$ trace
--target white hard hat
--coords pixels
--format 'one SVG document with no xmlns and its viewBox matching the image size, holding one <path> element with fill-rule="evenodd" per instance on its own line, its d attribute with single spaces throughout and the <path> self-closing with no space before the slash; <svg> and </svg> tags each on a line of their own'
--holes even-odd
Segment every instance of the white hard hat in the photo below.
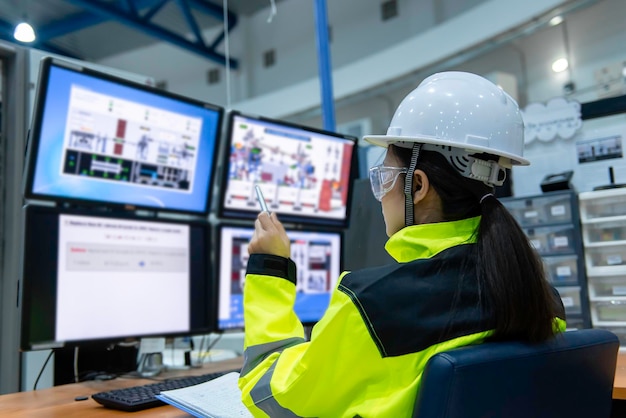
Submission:
<svg viewBox="0 0 626 418">
<path fill-rule="evenodd" d="M 463 72 L 442 72 L 430 76 L 402 100 L 393 117 L 386 135 L 370 135 L 362 138 L 375 145 L 386 147 L 390 144 L 403 147 L 411 147 L 415 143 L 427 144 L 423 149 L 439 152 L 447 156 L 450 161 L 461 153 L 468 155 L 486 153 L 501 157 L 498 162 L 499 166 L 509 168 L 513 165 L 528 165 L 529 161 L 523 158 L 524 132 L 523 120 L 517 104 L 514 99 L 500 88 L 488 80 L 475 74 Z M 497 170 L 493 170 L 495 174 L 487 175 L 493 179 Z M 485 181 L 496 185 L 501 182 Z"/>
</svg>

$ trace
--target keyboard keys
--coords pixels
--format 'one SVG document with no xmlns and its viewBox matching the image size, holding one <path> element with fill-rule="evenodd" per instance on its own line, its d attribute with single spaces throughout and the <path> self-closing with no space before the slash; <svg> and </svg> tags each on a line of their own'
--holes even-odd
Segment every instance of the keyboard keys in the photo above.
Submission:
<svg viewBox="0 0 626 418">
<path fill-rule="evenodd" d="M 166 404 L 154 397 L 162 391 L 171 390 L 196 385 L 216 378 L 230 372 L 240 370 L 229 370 L 227 371 L 217 372 L 196 376 L 191 376 L 169 379 L 160 382 L 102 392 L 91 395 L 95 401 L 106 407 L 131 412 L 160 406 Z"/>
</svg>

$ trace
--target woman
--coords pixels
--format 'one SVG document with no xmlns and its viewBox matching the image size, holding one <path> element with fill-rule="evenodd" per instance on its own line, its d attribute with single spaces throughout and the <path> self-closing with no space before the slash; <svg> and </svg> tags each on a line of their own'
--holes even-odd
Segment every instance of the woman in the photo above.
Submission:
<svg viewBox="0 0 626 418">
<path fill-rule="evenodd" d="M 386 135 L 365 137 L 374 144 L 387 147 L 384 163 L 369 170 L 374 195 L 381 203 L 389 241 L 385 247 L 397 264 L 343 273 L 324 316 L 313 329 L 310 341 L 305 341 L 303 329 L 292 308 L 295 298 L 295 266 L 289 258 L 289 240 L 275 214 L 261 213 L 256 220 L 254 236 L 249 246 L 250 255 L 244 292 L 245 360 L 239 382 L 245 404 L 255 416 L 290 417 L 410 417 L 427 359 L 438 352 L 495 339 L 514 339 L 535 342 L 546 340 L 565 327 L 562 303 L 545 279 L 541 262 L 520 227 L 493 195 L 493 187 L 503 183 L 507 167 L 529 164 L 523 157 L 523 125 L 518 106 L 510 96 L 484 78 L 469 73 L 447 72 L 428 77 L 399 104 Z"/>
</svg>

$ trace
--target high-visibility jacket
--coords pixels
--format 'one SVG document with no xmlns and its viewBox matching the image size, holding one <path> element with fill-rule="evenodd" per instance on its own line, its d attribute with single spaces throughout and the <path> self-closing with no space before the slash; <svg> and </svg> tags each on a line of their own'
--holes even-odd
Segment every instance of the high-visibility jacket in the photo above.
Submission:
<svg viewBox="0 0 626 418">
<path fill-rule="evenodd" d="M 387 240 L 386 249 L 398 263 L 341 274 L 324 317 L 313 327 L 310 341 L 305 340 L 303 327 L 293 310 L 296 293 L 296 270 L 293 261 L 277 256 L 254 254 L 249 258 L 244 293 L 244 362 L 239 381 L 243 402 L 256 417 L 411 417 L 424 368 L 428 359 L 436 353 L 471 344 L 480 343 L 494 332 L 493 314 L 479 300 L 475 255 L 476 230 L 481 217 L 458 221 L 418 225 L 404 228 Z M 558 320 L 556 325 L 564 330 L 565 322 Z"/>
</svg>

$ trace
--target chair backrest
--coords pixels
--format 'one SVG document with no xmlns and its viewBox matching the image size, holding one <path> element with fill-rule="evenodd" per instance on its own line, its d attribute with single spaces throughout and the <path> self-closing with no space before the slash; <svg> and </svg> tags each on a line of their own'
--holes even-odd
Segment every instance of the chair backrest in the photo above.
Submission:
<svg viewBox="0 0 626 418">
<path fill-rule="evenodd" d="M 435 355 L 428 362 L 423 375 L 421 388 L 416 401 L 413 417 L 426 418 L 479 418 L 504 417 L 508 418 L 609 417 L 611 412 L 612 394 L 619 342 L 613 333 L 598 328 L 564 332 L 547 342 L 533 345 L 517 342 L 492 342 L 457 349 Z"/>
</svg>

